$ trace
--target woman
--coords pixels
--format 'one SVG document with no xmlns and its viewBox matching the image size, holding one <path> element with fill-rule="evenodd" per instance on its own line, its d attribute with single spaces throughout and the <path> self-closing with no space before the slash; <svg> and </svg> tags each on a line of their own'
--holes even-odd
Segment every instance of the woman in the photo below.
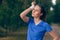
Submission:
<svg viewBox="0 0 60 40">
<path fill-rule="evenodd" d="M 56 34 L 49 25 L 49 24 L 44 21 L 46 14 L 42 6 L 37 4 L 36 6 L 34 1 L 33 3 L 32 1 L 32 6 L 27 9 L 20 14 L 21 19 L 25 22 L 28 23 L 28 29 L 27 36 L 27 40 L 43 40 L 43 38 L 46 32 L 50 34 L 53 38 L 53 40 L 58 40 L 58 36 Z M 32 15 L 33 19 L 26 16 L 30 11 L 32 11 Z"/>
</svg>

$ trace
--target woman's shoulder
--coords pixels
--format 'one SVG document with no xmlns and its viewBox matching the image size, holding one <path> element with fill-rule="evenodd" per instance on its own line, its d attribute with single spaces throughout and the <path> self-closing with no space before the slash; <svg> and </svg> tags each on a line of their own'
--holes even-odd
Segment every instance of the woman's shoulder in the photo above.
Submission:
<svg viewBox="0 0 60 40">
<path fill-rule="evenodd" d="M 29 18 L 28 24 L 29 23 L 33 22 L 33 18 Z"/>
<path fill-rule="evenodd" d="M 49 23 L 44 21 L 43 22 L 44 27 L 45 26 L 49 25 Z"/>
<path fill-rule="evenodd" d="M 34 19 L 33 18 L 29 18 L 29 21 L 34 21 Z"/>
</svg>

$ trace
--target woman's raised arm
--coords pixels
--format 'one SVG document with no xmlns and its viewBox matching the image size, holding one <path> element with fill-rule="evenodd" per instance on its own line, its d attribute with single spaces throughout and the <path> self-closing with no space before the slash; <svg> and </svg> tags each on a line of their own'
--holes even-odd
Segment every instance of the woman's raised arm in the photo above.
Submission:
<svg viewBox="0 0 60 40">
<path fill-rule="evenodd" d="M 20 14 L 21 19 L 25 22 L 28 22 L 29 21 L 29 17 L 26 16 L 30 11 L 34 9 L 35 3 L 36 2 L 32 2 L 32 6 L 25 10 L 21 13 Z"/>
</svg>

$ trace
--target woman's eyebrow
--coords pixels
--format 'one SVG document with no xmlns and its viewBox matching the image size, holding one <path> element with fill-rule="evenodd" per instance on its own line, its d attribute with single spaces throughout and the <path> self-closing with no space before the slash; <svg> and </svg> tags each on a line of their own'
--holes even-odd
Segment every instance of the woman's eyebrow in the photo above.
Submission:
<svg viewBox="0 0 60 40">
<path fill-rule="evenodd" d="M 37 9 L 32 9 L 35 10 L 39 10 Z"/>
</svg>

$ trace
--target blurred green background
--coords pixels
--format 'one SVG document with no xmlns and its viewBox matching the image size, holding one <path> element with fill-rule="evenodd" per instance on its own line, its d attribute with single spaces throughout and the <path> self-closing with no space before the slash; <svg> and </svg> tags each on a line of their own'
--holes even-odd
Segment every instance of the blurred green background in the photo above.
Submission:
<svg viewBox="0 0 60 40">
<path fill-rule="evenodd" d="M 22 21 L 19 15 L 21 15 L 19 14 L 27 8 L 31 6 L 31 2 L 34 1 L 34 0 L 0 0 L 0 40 L 26 40 L 26 36 L 27 24 Z M 56 5 L 53 5 L 51 1 L 53 0 L 35 0 L 38 4 L 39 3 L 42 4 L 45 8 L 47 14 L 46 19 L 46 21 L 50 24 L 56 24 L 60 25 L 60 0 L 56 0 Z M 31 11 L 27 16 L 31 17 Z M 54 10 L 50 10 L 51 6 L 53 9 Z M 49 38 L 50 38 L 50 37 L 49 36 Z"/>
</svg>

